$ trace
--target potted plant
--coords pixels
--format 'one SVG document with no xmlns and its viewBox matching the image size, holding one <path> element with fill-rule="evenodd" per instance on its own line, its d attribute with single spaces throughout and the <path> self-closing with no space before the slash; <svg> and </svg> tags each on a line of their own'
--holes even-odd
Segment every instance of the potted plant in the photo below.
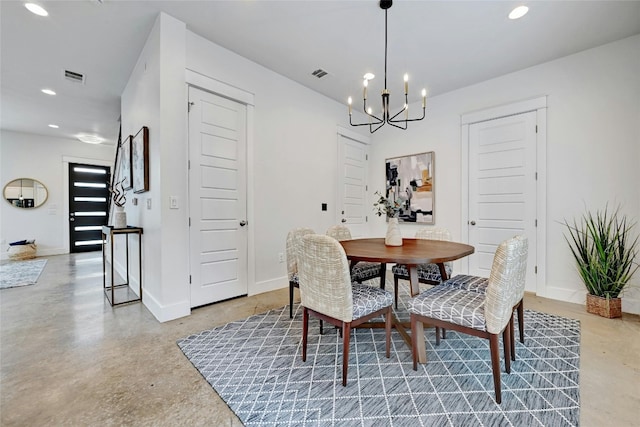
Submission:
<svg viewBox="0 0 640 427">
<path fill-rule="evenodd" d="M 388 226 L 385 238 L 385 244 L 388 246 L 402 246 L 403 242 L 398 222 L 398 218 L 402 205 L 400 200 L 390 200 L 377 191 L 373 194 L 375 194 L 378 198 L 374 204 L 374 211 L 379 216 L 386 214 L 388 221 Z"/>
<path fill-rule="evenodd" d="M 569 237 L 564 236 L 576 261 L 578 271 L 587 289 L 587 312 L 610 318 L 621 317 L 622 313 L 620 295 L 639 266 L 635 260 L 637 255 L 638 236 L 632 237 L 632 231 L 636 222 L 629 222 L 625 216 L 621 214 L 619 205 L 612 213 L 606 208 L 595 213 L 587 212 L 582 216 L 579 222 L 574 219 L 573 223 L 564 222 L 569 232 Z"/>
</svg>

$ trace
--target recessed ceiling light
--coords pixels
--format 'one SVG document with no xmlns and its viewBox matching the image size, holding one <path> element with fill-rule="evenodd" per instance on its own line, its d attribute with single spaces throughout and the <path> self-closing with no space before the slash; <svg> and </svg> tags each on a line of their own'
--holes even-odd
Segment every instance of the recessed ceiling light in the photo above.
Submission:
<svg viewBox="0 0 640 427">
<path fill-rule="evenodd" d="M 372 73 L 369 72 L 367 73 L 362 77 L 366 80 L 371 80 L 375 78 L 375 75 Z"/>
<path fill-rule="evenodd" d="M 49 95 L 56 95 L 56 92 L 50 89 L 42 89 L 41 91 L 46 94 Z"/>
<path fill-rule="evenodd" d="M 58 129 L 59 127 L 59 126 L 54 124 L 50 124 L 47 126 L 51 128 Z"/>
<path fill-rule="evenodd" d="M 513 20 L 518 19 L 526 15 L 529 9 L 527 6 L 522 5 L 515 8 L 509 13 L 508 17 Z"/>
<path fill-rule="evenodd" d="M 99 144 L 103 142 L 103 138 L 100 137 L 96 135 L 84 134 L 80 135 L 77 135 L 77 139 L 81 141 L 82 142 L 92 144 Z"/>
<path fill-rule="evenodd" d="M 29 11 L 37 15 L 42 16 L 48 16 L 48 12 L 42 7 L 34 3 L 26 3 L 25 6 Z"/>
</svg>

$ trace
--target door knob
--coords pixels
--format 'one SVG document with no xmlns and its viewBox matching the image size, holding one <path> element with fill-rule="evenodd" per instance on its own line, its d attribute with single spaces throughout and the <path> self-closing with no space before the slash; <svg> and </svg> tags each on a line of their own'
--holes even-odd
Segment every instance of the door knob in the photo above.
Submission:
<svg viewBox="0 0 640 427">
<path fill-rule="evenodd" d="M 241 221 L 240 221 L 239 225 L 243 227 L 246 225 L 247 225 L 247 221 L 243 220 Z"/>
<path fill-rule="evenodd" d="M 476 222 L 472 220 L 471 222 L 470 220 L 470 225 L 475 226 L 476 224 Z"/>
<path fill-rule="evenodd" d="M 347 221 L 347 220 L 343 218 L 341 221 L 342 223 L 346 223 Z"/>
<path fill-rule="evenodd" d="M 72 222 L 75 221 L 75 218 L 71 217 L 69 220 Z"/>
</svg>

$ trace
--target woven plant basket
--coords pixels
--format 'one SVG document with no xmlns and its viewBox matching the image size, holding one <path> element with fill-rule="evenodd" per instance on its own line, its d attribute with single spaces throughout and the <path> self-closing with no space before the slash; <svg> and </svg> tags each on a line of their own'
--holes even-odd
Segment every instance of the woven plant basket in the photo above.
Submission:
<svg viewBox="0 0 640 427">
<path fill-rule="evenodd" d="M 621 298 L 609 298 L 609 299 L 588 294 L 586 300 L 588 313 L 596 314 L 602 317 L 609 318 L 617 318 L 622 317 Z"/>
</svg>

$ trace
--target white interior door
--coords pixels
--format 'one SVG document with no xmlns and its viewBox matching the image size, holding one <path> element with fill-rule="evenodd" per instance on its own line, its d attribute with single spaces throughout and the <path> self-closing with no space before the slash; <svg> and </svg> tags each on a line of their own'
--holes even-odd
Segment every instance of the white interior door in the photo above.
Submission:
<svg viewBox="0 0 640 427">
<path fill-rule="evenodd" d="M 248 242 L 246 218 L 246 105 L 191 87 L 189 91 L 190 110 L 189 115 L 189 178 L 191 306 L 194 307 L 246 294 L 248 290 L 247 271 L 248 258 L 247 250 Z"/>
<path fill-rule="evenodd" d="M 349 228 L 353 238 L 363 237 L 367 235 L 368 207 L 367 198 L 368 184 L 367 186 L 369 149 L 368 145 L 344 135 L 338 134 L 338 168 L 339 172 L 337 214 L 338 220 Z"/>
<path fill-rule="evenodd" d="M 475 247 L 475 254 L 469 257 L 469 274 L 489 277 L 494 255 L 498 245 L 504 240 L 519 234 L 527 236 L 529 242 L 526 291 L 536 291 L 535 271 L 536 261 L 536 111 L 510 116 L 469 125 L 469 243 Z"/>
</svg>

